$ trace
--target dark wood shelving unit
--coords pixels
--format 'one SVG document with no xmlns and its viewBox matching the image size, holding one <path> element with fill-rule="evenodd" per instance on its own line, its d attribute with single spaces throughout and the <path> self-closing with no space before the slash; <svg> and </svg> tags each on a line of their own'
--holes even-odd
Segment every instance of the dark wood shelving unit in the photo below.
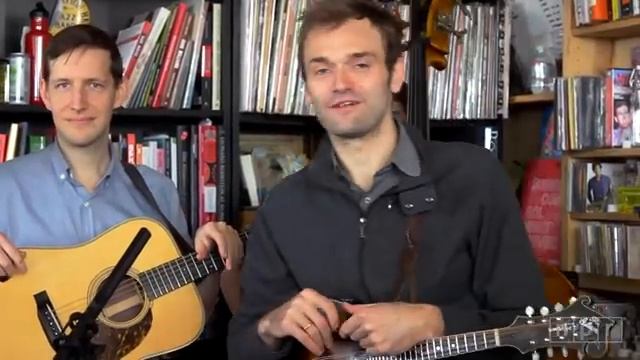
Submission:
<svg viewBox="0 0 640 360">
<path fill-rule="evenodd" d="M 497 118 L 495 119 L 430 119 L 430 128 L 446 128 L 473 127 L 496 126 L 503 120 Z"/>
<path fill-rule="evenodd" d="M 311 115 L 287 114 L 248 112 L 241 112 L 239 115 L 239 124 L 241 132 L 254 133 L 282 133 L 294 134 L 305 133 L 316 134 L 324 133 L 324 129 L 320 125 L 315 116 Z"/>
<path fill-rule="evenodd" d="M 121 108 L 115 110 L 113 118 L 115 122 L 123 120 L 138 122 L 153 122 L 161 124 L 184 123 L 197 123 L 202 120 L 208 118 L 215 123 L 222 123 L 222 111 L 191 109 L 178 110 L 168 109 L 136 108 L 131 109 Z M 5 120 L 11 120 L 10 117 L 24 116 L 28 115 L 30 120 L 51 120 L 50 112 L 44 107 L 34 105 L 0 104 L 0 113 Z"/>
</svg>

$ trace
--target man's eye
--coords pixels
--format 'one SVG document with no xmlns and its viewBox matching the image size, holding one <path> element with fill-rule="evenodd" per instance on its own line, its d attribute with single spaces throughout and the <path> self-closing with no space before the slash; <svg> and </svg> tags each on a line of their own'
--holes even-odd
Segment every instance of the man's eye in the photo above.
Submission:
<svg viewBox="0 0 640 360">
<path fill-rule="evenodd" d="M 62 89 L 60 90 L 68 88 L 69 84 L 67 83 L 59 83 L 55 85 L 56 90 L 57 89 Z"/>
<path fill-rule="evenodd" d="M 328 69 L 324 68 L 319 68 L 321 69 L 317 69 L 315 72 L 316 75 L 321 75 L 326 74 L 330 71 Z"/>
<path fill-rule="evenodd" d="M 356 66 L 357 68 L 364 69 L 369 68 L 369 64 L 365 63 L 357 63 Z"/>
<path fill-rule="evenodd" d="M 92 82 L 90 86 L 95 89 L 100 89 L 104 87 L 101 83 L 96 82 Z"/>
</svg>

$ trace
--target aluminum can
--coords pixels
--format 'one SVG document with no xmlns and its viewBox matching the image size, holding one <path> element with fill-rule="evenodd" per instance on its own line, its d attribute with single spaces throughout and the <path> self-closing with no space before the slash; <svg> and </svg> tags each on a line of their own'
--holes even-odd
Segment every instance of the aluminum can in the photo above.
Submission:
<svg viewBox="0 0 640 360">
<path fill-rule="evenodd" d="M 9 85 L 10 81 L 9 77 L 10 67 L 9 61 L 5 59 L 0 59 L 0 103 L 9 103 Z"/>
<path fill-rule="evenodd" d="M 14 104 L 29 104 L 30 66 L 30 61 L 28 55 L 24 53 L 11 53 L 8 58 L 10 66 L 9 77 L 9 103 Z"/>
</svg>

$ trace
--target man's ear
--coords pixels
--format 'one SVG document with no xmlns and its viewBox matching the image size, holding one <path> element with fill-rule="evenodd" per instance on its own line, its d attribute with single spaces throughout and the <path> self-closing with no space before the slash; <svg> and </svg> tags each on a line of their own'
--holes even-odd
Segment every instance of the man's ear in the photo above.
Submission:
<svg viewBox="0 0 640 360">
<path fill-rule="evenodd" d="M 398 93 L 401 89 L 404 82 L 405 72 L 405 64 L 404 59 L 401 55 L 396 61 L 394 65 L 392 70 L 390 82 L 391 90 L 394 93 Z"/>
<path fill-rule="evenodd" d="M 116 91 L 113 108 L 115 109 L 121 107 L 124 103 L 129 94 L 129 85 L 128 87 L 129 82 L 128 79 L 127 79 L 123 77 L 119 84 L 119 85 L 116 86 Z"/>
<path fill-rule="evenodd" d="M 50 101 L 47 81 L 44 79 L 40 79 L 40 84 L 39 91 L 41 99 L 42 99 L 45 106 L 48 110 L 51 110 L 50 105 Z"/>
</svg>

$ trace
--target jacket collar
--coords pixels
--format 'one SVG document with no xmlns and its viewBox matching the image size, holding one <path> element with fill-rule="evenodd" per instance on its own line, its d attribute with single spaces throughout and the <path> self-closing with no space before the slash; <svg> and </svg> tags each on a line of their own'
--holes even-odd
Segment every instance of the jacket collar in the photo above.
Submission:
<svg viewBox="0 0 640 360">
<path fill-rule="evenodd" d="M 434 207 L 437 201 L 435 187 L 429 172 L 428 156 L 427 155 L 428 142 L 420 135 L 416 129 L 405 123 L 404 126 L 408 135 L 418 154 L 420 161 L 420 174 L 417 176 L 411 176 L 404 173 L 400 174 L 400 181 L 397 187 L 389 191 L 397 194 L 399 203 L 403 211 L 407 214 L 412 214 L 428 210 Z M 313 159 L 309 165 L 308 170 L 309 179 L 318 185 L 351 194 L 349 187 L 339 179 L 339 173 L 335 171 L 333 157 L 333 147 L 326 132 L 320 143 Z"/>
</svg>

